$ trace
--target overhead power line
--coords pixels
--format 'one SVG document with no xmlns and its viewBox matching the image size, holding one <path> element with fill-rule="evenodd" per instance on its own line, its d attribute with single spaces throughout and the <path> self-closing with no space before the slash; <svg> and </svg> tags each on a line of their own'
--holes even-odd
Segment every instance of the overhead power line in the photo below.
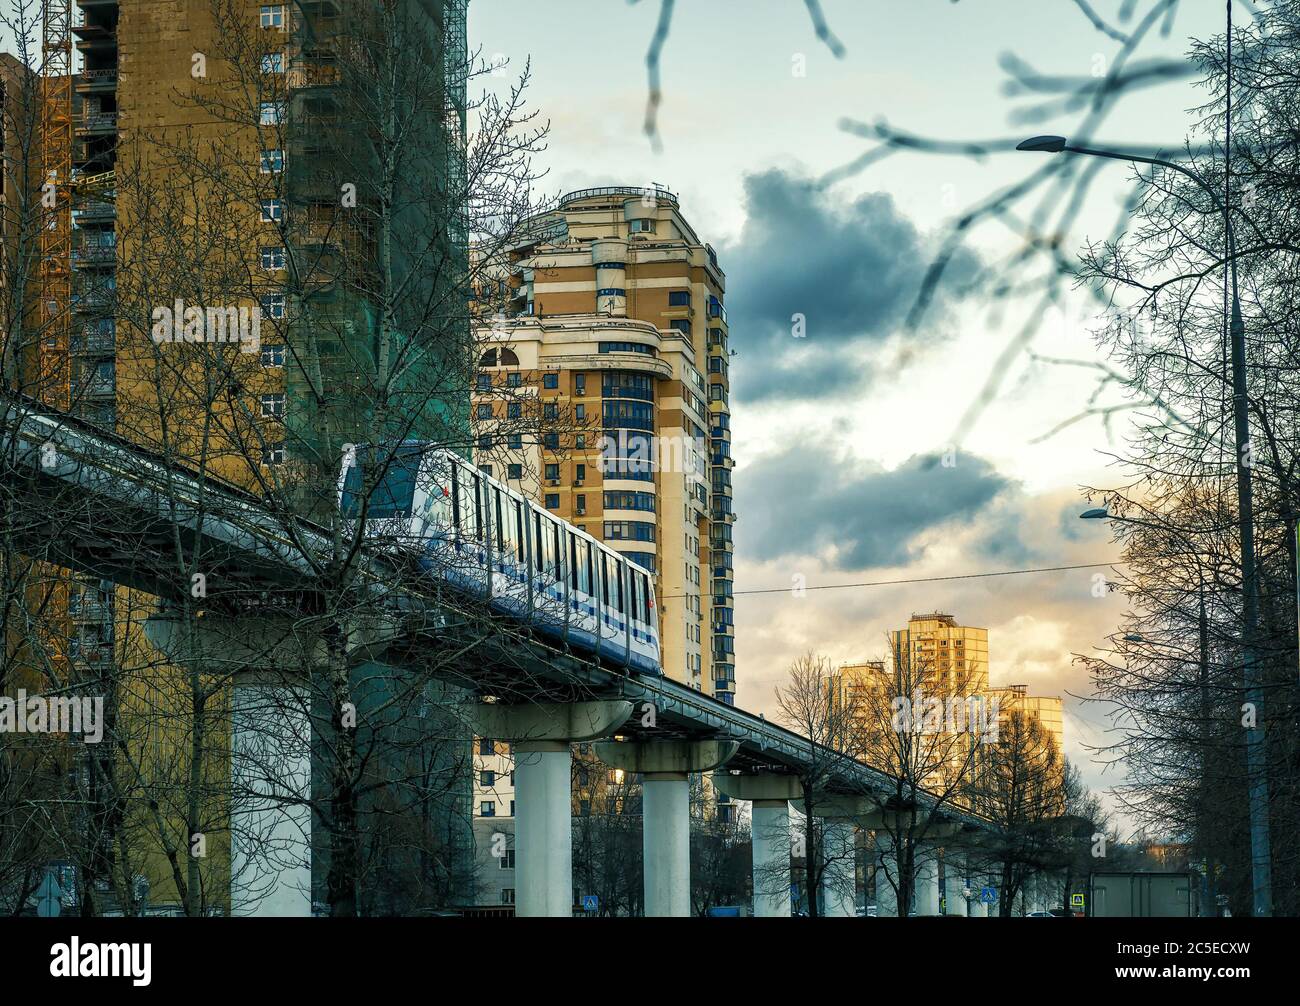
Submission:
<svg viewBox="0 0 1300 1006">
<path fill-rule="evenodd" d="M 788 593 L 796 589 L 804 591 L 848 589 L 892 585 L 900 585 L 964 580 L 1102 568 L 1111 567 L 1122 563 L 1118 560 L 1085 564 L 998 571 L 989 571 L 939 576 L 934 576 L 835 584 L 806 585 L 801 587 L 797 585 L 734 591 L 732 596 Z M 665 595 L 662 600 L 685 597 L 689 595 Z"/>
</svg>

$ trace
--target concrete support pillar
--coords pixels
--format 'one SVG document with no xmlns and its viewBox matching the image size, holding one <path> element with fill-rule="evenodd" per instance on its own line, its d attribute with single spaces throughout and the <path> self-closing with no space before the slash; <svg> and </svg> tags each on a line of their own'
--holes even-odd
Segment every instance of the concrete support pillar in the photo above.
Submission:
<svg viewBox="0 0 1300 1006">
<path fill-rule="evenodd" d="M 879 828 L 875 833 L 875 841 L 877 870 L 875 885 L 876 895 L 877 917 L 898 917 L 898 864 L 895 844 L 892 834 Z"/>
<path fill-rule="evenodd" d="M 646 917 L 687 917 L 690 913 L 689 804 L 689 790 L 687 773 L 645 773 L 642 784 L 644 897 L 644 909 Z"/>
<path fill-rule="evenodd" d="M 595 747 L 598 757 L 607 764 L 642 776 L 642 792 L 645 914 L 649 917 L 687 917 L 690 912 L 689 810 L 688 774 L 708 771 L 726 762 L 737 751 L 738 743 L 727 741 L 628 741 L 599 743 Z"/>
<path fill-rule="evenodd" d="M 752 801 L 752 823 L 754 913 L 756 917 L 790 917 L 791 844 L 789 801 L 800 799 L 802 788 L 797 776 L 774 774 L 732 775 L 722 770 L 712 775 L 714 788 L 734 799 Z"/>
<path fill-rule="evenodd" d="M 967 885 L 966 854 L 960 847 L 949 845 L 944 849 L 946 914 L 950 916 L 967 917 L 969 913 L 967 898 L 965 892 Z"/>
<path fill-rule="evenodd" d="M 306 688 L 243 674 L 235 679 L 231 711 L 231 913 L 237 917 L 307 917 L 311 916 L 311 726 Z"/>
<path fill-rule="evenodd" d="M 515 851 L 516 915 L 520 917 L 571 917 L 573 908 L 572 861 L 571 743 L 607 736 L 628 720 L 632 704 L 623 700 L 551 704 L 481 704 L 473 711 L 475 733 L 483 737 L 511 741 L 515 751 Z"/>
<path fill-rule="evenodd" d="M 855 843 L 856 829 L 853 819 L 836 817 L 824 817 L 822 828 L 822 839 L 826 865 L 823 871 L 821 887 L 821 900 L 822 914 L 826 917 L 854 917 L 856 913 L 856 860 Z"/>
<path fill-rule="evenodd" d="M 311 913 L 311 697 L 303 685 L 313 668 L 328 667 L 333 659 L 319 627 L 305 631 L 299 619 L 280 615 L 244 615 L 236 619 L 210 611 L 201 618 L 189 617 L 166 605 L 145 621 L 144 637 L 173 664 L 213 675 L 229 675 L 233 683 L 230 757 L 231 915 L 308 917 Z M 379 658 L 401 633 L 400 625 L 383 615 L 353 619 L 341 626 L 347 641 L 344 657 L 350 666 Z"/>
<path fill-rule="evenodd" d="M 917 847 L 915 854 L 915 887 L 914 910 L 916 916 L 939 916 L 940 909 L 937 850 L 930 844 L 922 844 Z"/>
<path fill-rule="evenodd" d="M 791 855 L 790 841 L 789 804 L 786 799 L 774 800 L 753 800 L 751 816 L 753 864 L 754 912 L 755 917 L 790 917 Z"/>
<path fill-rule="evenodd" d="M 516 915 L 520 917 L 569 917 L 573 907 L 572 866 L 571 748 L 568 741 L 526 741 L 515 743 L 515 895 Z"/>
</svg>

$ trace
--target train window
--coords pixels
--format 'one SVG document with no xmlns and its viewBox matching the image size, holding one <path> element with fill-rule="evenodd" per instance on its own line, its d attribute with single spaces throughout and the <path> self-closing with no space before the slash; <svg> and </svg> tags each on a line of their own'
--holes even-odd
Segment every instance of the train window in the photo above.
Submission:
<svg viewBox="0 0 1300 1006">
<path fill-rule="evenodd" d="M 642 574 L 641 578 L 643 583 L 643 619 L 647 625 L 651 625 L 651 606 L 650 601 L 653 589 L 651 582 L 650 577 Z"/>
<path fill-rule="evenodd" d="M 343 515 L 350 518 L 359 518 L 364 508 L 367 519 L 404 518 L 411 517 L 418 471 L 423 450 L 420 446 L 402 446 L 390 454 L 369 447 L 358 451 L 357 463 L 346 468 L 342 498 Z M 374 480 L 367 499 L 366 475 Z"/>
<path fill-rule="evenodd" d="M 498 550 L 504 553 L 506 549 L 506 542 L 504 530 L 505 527 L 503 518 L 501 494 L 500 490 L 494 488 L 492 494 L 494 501 L 494 515 L 497 534 L 497 544 Z"/>
<path fill-rule="evenodd" d="M 514 520 L 516 531 L 516 552 L 518 561 L 523 565 L 526 561 L 526 553 L 527 543 L 524 531 L 523 505 L 521 501 L 511 498 L 511 503 L 514 513 Z"/>
<path fill-rule="evenodd" d="M 594 575 L 594 550 L 589 542 L 583 540 L 581 547 L 584 558 L 585 578 L 584 591 L 594 598 L 597 593 L 596 581 Z"/>
<path fill-rule="evenodd" d="M 568 532 L 567 536 L 568 540 L 568 559 L 570 587 L 574 590 L 579 589 L 577 557 L 577 544 L 576 537 L 572 532 Z"/>
<path fill-rule="evenodd" d="M 473 501 L 475 536 L 477 540 L 486 544 L 487 540 L 484 528 L 484 519 L 487 513 L 485 505 L 486 493 L 480 475 L 476 474 L 473 477 Z"/>
<path fill-rule="evenodd" d="M 621 613 L 625 613 L 627 609 L 625 602 L 624 584 L 626 565 L 624 561 L 615 559 L 613 564 L 616 582 L 616 604 L 617 610 Z"/>
<path fill-rule="evenodd" d="M 628 575 L 628 586 L 629 608 L 632 619 L 640 621 L 640 577 L 636 574 L 629 570 Z"/>
<path fill-rule="evenodd" d="M 602 602 L 605 606 L 609 606 L 611 602 L 609 567 L 608 557 L 604 552 L 600 552 L 599 562 L 601 581 L 601 588 Z"/>
<path fill-rule="evenodd" d="M 450 465 L 450 477 L 452 512 L 452 526 L 455 533 L 459 533 L 462 526 L 462 511 L 460 491 L 460 483 L 458 465 L 452 461 Z"/>
</svg>

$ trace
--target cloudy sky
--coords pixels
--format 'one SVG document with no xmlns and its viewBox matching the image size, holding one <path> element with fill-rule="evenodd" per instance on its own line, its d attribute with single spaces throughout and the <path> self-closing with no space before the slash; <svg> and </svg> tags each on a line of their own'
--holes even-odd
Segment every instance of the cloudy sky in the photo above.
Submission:
<svg viewBox="0 0 1300 1006">
<path fill-rule="evenodd" d="M 1123 434 L 1091 420 L 1039 439 L 1084 407 L 1094 379 L 1086 369 L 1035 362 L 1021 354 L 999 370 L 998 394 L 973 424 L 962 421 L 1031 307 L 1023 298 L 995 303 L 985 294 L 962 295 L 963 282 L 1020 246 L 1020 238 L 996 227 L 982 227 L 950 264 L 947 283 L 919 327 L 904 326 L 925 269 L 961 211 L 1035 166 L 1031 154 L 999 153 L 981 160 L 902 152 L 858 172 L 840 172 L 868 148 L 844 123 L 885 121 L 911 133 L 949 140 L 984 140 L 1072 130 L 1079 113 L 1058 111 L 1030 124 L 1015 118 L 1026 100 L 1007 93 L 1006 53 L 1044 74 L 1087 78 L 1105 70 L 1118 44 L 1094 28 L 1072 0 L 822 0 L 827 22 L 846 50 L 839 60 L 816 37 L 800 0 L 678 0 L 662 61 L 661 151 L 655 153 L 642 130 L 646 99 L 645 56 L 660 9 L 656 0 L 473 0 L 469 40 L 488 59 L 519 69 L 532 57 L 532 101 L 552 124 L 545 187 L 551 192 L 601 184 L 661 184 L 680 194 L 683 212 L 717 250 L 728 277 L 727 302 L 732 334 L 736 489 L 738 702 L 772 712 L 772 690 L 793 658 L 811 649 L 841 662 L 882 655 L 884 634 L 914 612 L 942 610 L 990 630 L 991 680 L 1066 696 L 1067 751 L 1097 788 L 1113 782 L 1085 747 L 1105 740 L 1103 712 L 1075 697 L 1090 690 L 1073 657 L 1103 645 L 1121 610 L 1115 598 L 1094 596 L 1094 570 L 989 578 L 745 595 L 745 590 L 864 583 L 1110 561 L 1117 553 L 1104 527 L 1081 522 L 1079 485 L 1107 482 L 1106 455 Z M 1093 140 L 1175 149 L 1202 94 L 1182 80 L 1128 98 Z M 1092 309 L 1076 298 L 1039 328 L 1032 347 L 1041 356 L 1097 360 Z M 1109 234 L 1132 176 L 1124 165 L 1105 165 L 1064 247 Z M 1152 31 L 1141 58 L 1182 55 L 1190 35 L 1213 36 L 1222 5 L 1185 2 L 1167 37 Z M 1124 6 L 1147 11 L 1146 0 L 1093 0 L 1092 8 L 1112 21 Z M 805 316 L 806 336 L 792 338 L 791 317 Z"/>
</svg>

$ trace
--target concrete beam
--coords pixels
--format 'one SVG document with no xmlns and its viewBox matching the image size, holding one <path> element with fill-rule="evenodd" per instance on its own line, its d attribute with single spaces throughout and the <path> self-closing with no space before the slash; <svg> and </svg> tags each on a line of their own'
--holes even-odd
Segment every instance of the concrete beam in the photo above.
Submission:
<svg viewBox="0 0 1300 1006">
<path fill-rule="evenodd" d="M 735 775 L 725 772 L 715 772 L 712 778 L 714 787 L 724 794 L 734 799 L 753 801 L 796 801 L 802 798 L 802 787 L 797 776 L 784 774 L 771 774 Z"/>
<path fill-rule="evenodd" d="M 213 674 L 261 671 L 276 674 L 300 674 L 329 664 L 329 653 L 318 629 L 323 628 L 319 620 L 302 620 L 284 616 L 242 616 L 237 619 L 207 611 L 189 620 L 170 608 L 152 615 L 145 621 L 144 634 L 151 645 L 177 666 L 194 667 Z M 350 665 L 378 659 L 403 632 L 396 621 L 379 615 L 354 619 L 347 627 L 346 655 Z"/>
<path fill-rule="evenodd" d="M 566 703 L 523 703 L 519 704 L 479 703 L 472 710 L 473 729 L 478 736 L 508 741 L 518 744 L 530 742 L 582 742 L 610 736 L 629 718 L 633 705 L 625 700 L 601 700 Z"/>
<path fill-rule="evenodd" d="M 639 742 L 629 741 L 609 741 L 595 744 L 594 749 L 599 759 L 612 767 L 629 772 L 651 775 L 662 774 L 681 775 L 712 770 L 728 761 L 740 747 L 736 741 L 712 740 L 690 741 L 664 740 Z"/>
</svg>

